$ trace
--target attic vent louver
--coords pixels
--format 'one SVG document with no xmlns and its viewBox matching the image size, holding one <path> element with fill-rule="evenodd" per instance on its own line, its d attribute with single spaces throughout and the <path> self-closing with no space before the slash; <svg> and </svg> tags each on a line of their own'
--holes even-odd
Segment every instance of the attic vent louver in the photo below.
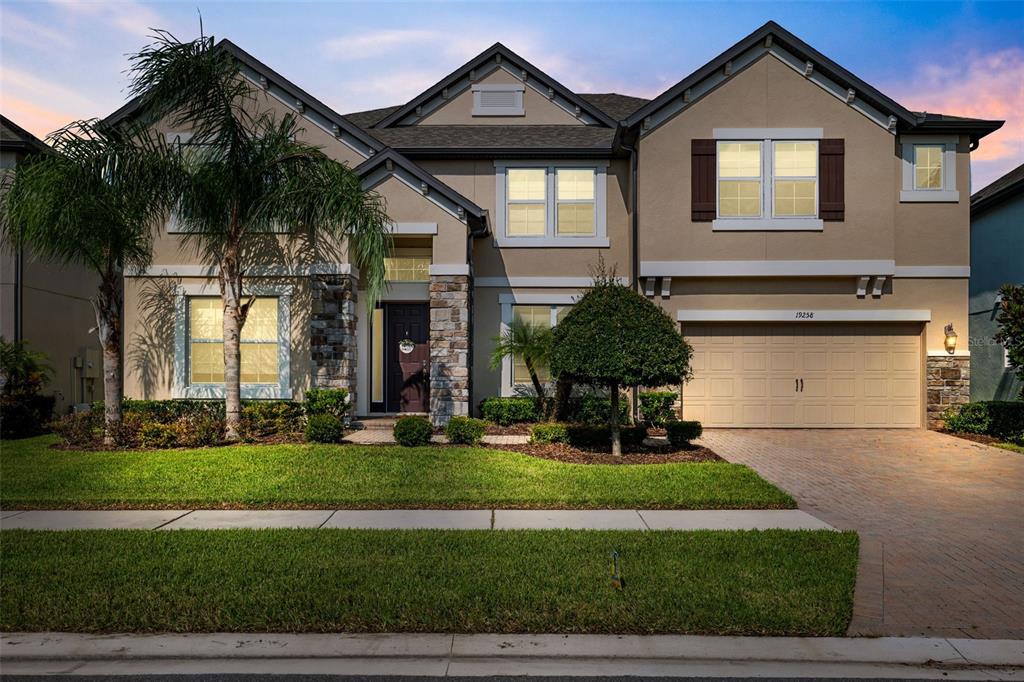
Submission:
<svg viewBox="0 0 1024 682">
<path fill-rule="evenodd" d="M 521 84 L 483 84 L 473 86 L 473 116 L 524 116 L 524 98 L 525 86 Z"/>
</svg>

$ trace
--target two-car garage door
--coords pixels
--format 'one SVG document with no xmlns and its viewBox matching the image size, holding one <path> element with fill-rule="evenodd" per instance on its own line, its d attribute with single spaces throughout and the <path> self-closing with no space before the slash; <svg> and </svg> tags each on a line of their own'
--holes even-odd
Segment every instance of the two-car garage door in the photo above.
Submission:
<svg viewBox="0 0 1024 682">
<path fill-rule="evenodd" d="M 869 323 L 857 324 L 798 323 L 760 324 L 684 323 L 683 333 L 694 349 L 693 363 L 694 377 L 683 389 L 683 418 L 699 420 L 707 427 L 919 427 L 921 422 L 921 325 Z"/>
</svg>

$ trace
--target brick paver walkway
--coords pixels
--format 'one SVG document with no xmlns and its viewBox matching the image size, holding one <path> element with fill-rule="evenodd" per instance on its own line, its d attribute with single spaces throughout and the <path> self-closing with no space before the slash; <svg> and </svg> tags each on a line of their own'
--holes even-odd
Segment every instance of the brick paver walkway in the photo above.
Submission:
<svg viewBox="0 0 1024 682">
<path fill-rule="evenodd" d="M 797 498 L 801 508 L 839 528 L 857 530 L 863 542 L 851 634 L 957 636 L 1024 639 L 1024 455 L 984 446 L 946 435 L 922 430 L 707 430 L 702 442 L 730 461 L 747 464 Z"/>
</svg>

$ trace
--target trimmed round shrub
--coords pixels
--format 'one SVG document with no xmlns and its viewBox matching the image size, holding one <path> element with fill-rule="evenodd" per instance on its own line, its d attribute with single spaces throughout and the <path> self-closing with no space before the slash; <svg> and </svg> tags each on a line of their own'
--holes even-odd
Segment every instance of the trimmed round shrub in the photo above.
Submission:
<svg viewBox="0 0 1024 682">
<path fill-rule="evenodd" d="M 484 434 L 486 426 L 486 421 L 463 416 L 457 416 L 451 418 L 445 428 L 445 432 L 449 442 L 453 444 L 476 445 L 480 442 Z"/>
<path fill-rule="evenodd" d="M 341 440 L 344 432 L 343 423 L 338 417 L 332 414 L 313 414 L 307 418 L 305 430 L 305 438 L 307 442 L 322 443 L 336 443 Z"/>
<path fill-rule="evenodd" d="M 674 405 L 678 397 L 677 393 L 670 391 L 640 392 L 639 397 L 641 419 L 647 426 L 662 427 L 678 418 L 674 409 Z"/>
<path fill-rule="evenodd" d="M 687 445 L 693 440 L 700 437 L 702 433 L 702 424 L 698 421 L 675 421 L 666 425 L 667 436 L 670 444 L 675 447 L 682 447 Z"/>
<path fill-rule="evenodd" d="M 318 414 L 330 414 L 342 420 L 351 407 L 351 401 L 349 391 L 343 388 L 337 389 L 312 388 L 306 391 L 304 399 L 303 408 L 307 416 Z"/>
<path fill-rule="evenodd" d="M 429 444 L 433 433 L 433 427 L 427 418 L 420 416 L 407 416 L 399 419 L 394 426 L 393 435 L 397 443 L 406 447 L 421 446 Z"/>
<path fill-rule="evenodd" d="M 569 425 L 562 423 L 541 423 L 532 427 L 530 435 L 530 442 L 535 444 L 554 443 L 569 443 L 568 433 Z"/>
<path fill-rule="evenodd" d="M 540 418 L 537 412 L 535 399 L 526 397 L 489 397 L 480 402 L 480 411 L 482 419 L 504 426 L 508 426 L 517 423 L 537 422 Z"/>
</svg>

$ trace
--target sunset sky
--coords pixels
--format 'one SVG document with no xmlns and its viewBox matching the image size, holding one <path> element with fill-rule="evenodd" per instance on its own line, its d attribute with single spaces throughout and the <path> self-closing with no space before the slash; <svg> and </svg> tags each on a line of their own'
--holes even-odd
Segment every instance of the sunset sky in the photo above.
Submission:
<svg viewBox="0 0 1024 682">
<path fill-rule="evenodd" d="M 378 2 L 89 2 L 66 0 L 24 2 L 4 0 L 0 12 L 0 111 L 40 137 L 74 119 L 107 115 L 125 101 L 127 55 L 145 45 L 150 28 L 167 28 L 184 40 L 199 34 L 199 11 L 207 34 L 230 39 L 341 113 L 404 102 L 495 41 L 499 40 L 577 92 L 618 92 L 647 97 L 656 95 L 771 18 L 910 109 L 1008 121 L 1003 129 L 985 139 L 973 155 L 972 184 L 975 191 L 1024 161 L 1024 2 L 758 2 L 744 3 L 640 2 L 400 3 Z"/>
</svg>

